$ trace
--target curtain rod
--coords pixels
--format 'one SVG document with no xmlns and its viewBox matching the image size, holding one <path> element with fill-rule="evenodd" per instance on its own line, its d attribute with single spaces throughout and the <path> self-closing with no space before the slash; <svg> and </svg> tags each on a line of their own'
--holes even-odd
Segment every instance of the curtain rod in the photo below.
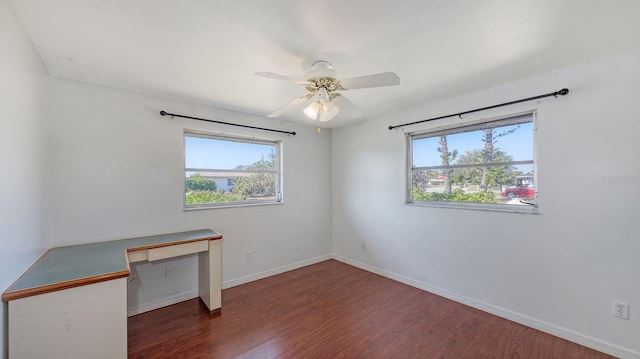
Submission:
<svg viewBox="0 0 640 359">
<path fill-rule="evenodd" d="M 412 122 L 393 126 L 389 126 L 388 129 L 391 130 L 398 128 L 415 124 L 427 122 L 446 118 L 451 117 L 460 117 L 463 115 L 471 113 L 500 107 L 514 104 L 533 100 L 548 97 L 553 96 L 557 98 L 558 95 L 567 95 L 570 91 L 566 88 L 554 92 L 532 97 L 517 100 L 508 102 L 485 107 L 453 114 L 431 118 L 429 119 Z"/>
<path fill-rule="evenodd" d="M 196 120 L 215 123 L 233 126 L 247 128 L 274 132 L 287 134 L 295 136 L 297 132 L 292 132 L 272 129 L 252 126 L 233 123 L 226 122 L 207 119 L 189 116 L 183 115 L 178 114 L 168 113 L 164 111 L 160 111 L 160 115 L 163 116 L 179 117 L 183 118 Z"/>
</svg>

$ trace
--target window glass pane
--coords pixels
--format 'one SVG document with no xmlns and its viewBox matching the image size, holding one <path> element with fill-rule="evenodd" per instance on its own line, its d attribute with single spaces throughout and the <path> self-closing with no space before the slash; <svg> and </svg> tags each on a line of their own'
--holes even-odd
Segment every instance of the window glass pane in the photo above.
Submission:
<svg viewBox="0 0 640 359">
<path fill-rule="evenodd" d="M 508 119 L 501 123 L 495 121 L 486 126 L 477 123 L 470 126 L 428 133 L 421 133 L 408 136 L 411 143 L 411 168 L 409 172 L 411 190 L 408 196 L 411 203 L 445 202 L 468 203 L 535 207 L 536 188 L 534 181 L 534 136 L 532 115 L 526 123 L 519 117 L 515 123 Z"/>
<path fill-rule="evenodd" d="M 535 186 L 532 165 L 522 165 L 518 166 L 504 166 L 472 167 L 449 170 L 414 170 L 412 179 L 413 187 L 413 201 L 454 202 L 481 203 L 521 205 L 530 205 L 535 197 Z M 484 173 L 486 184 L 486 191 L 482 185 L 482 177 Z M 447 190 L 446 176 L 449 175 L 450 191 Z"/>
<path fill-rule="evenodd" d="M 185 135 L 185 164 L 186 168 L 241 169 L 255 167 L 266 170 L 275 170 L 275 161 L 271 155 L 275 153 L 275 144 L 264 144 L 232 141 L 198 137 Z"/>
<path fill-rule="evenodd" d="M 185 206 L 194 208 L 251 203 L 277 202 L 281 200 L 279 159 L 279 142 L 275 141 L 271 142 L 237 138 L 226 138 L 221 136 L 185 133 Z"/>
<path fill-rule="evenodd" d="M 443 146 L 442 137 L 446 137 L 446 146 L 450 154 L 449 165 L 474 163 L 485 163 L 485 139 L 491 140 L 493 145 L 492 162 L 497 162 L 531 160 L 533 156 L 533 123 L 528 123 L 501 127 L 490 129 L 451 134 L 443 136 L 417 139 L 413 140 L 413 166 L 418 167 L 443 165 L 442 154 L 440 150 Z"/>
</svg>

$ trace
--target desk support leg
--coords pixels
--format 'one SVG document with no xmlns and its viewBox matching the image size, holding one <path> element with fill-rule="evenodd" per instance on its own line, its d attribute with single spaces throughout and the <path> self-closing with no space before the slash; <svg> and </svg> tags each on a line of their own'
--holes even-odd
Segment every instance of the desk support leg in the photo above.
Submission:
<svg viewBox="0 0 640 359">
<path fill-rule="evenodd" d="M 221 308 L 222 265 L 221 246 L 221 240 L 209 240 L 209 251 L 199 253 L 199 294 L 201 299 L 208 309 L 211 315 L 220 312 Z"/>
</svg>

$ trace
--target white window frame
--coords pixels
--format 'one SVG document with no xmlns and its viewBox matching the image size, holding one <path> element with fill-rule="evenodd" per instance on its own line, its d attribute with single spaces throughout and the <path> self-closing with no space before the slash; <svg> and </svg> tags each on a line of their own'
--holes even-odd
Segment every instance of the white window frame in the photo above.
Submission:
<svg viewBox="0 0 640 359">
<path fill-rule="evenodd" d="M 431 207 L 465 209 L 490 211 L 539 214 L 538 201 L 538 174 L 536 157 L 537 149 L 537 114 L 534 110 L 529 112 L 488 119 L 483 119 L 425 130 L 405 133 L 406 143 L 406 186 L 405 205 Z M 455 202 L 433 201 L 413 201 L 413 171 L 417 169 L 425 169 L 442 166 L 413 167 L 413 153 L 412 140 L 417 139 L 436 137 L 448 134 L 453 134 L 511 125 L 521 123 L 532 123 L 533 139 L 533 160 L 501 162 L 502 165 L 532 164 L 535 187 L 535 194 L 532 205 L 493 204 L 489 203 Z M 461 168 L 457 164 L 448 168 Z"/>
<path fill-rule="evenodd" d="M 183 141 L 182 188 L 182 194 L 183 210 L 186 211 L 206 209 L 269 205 L 280 204 L 284 203 L 283 189 L 282 187 L 283 179 L 282 156 L 282 141 L 280 140 L 237 135 L 223 134 L 188 129 L 184 129 L 183 134 Z M 274 173 L 276 178 L 275 199 L 262 200 L 258 199 L 245 200 L 236 202 L 225 202 L 194 204 L 186 204 L 186 172 L 204 172 L 208 171 L 225 172 L 225 171 L 237 173 L 239 172 L 256 173 L 260 172 L 269 173 Z M 186 168 L 186 136 L 224 141 L 259 144 L 264 145 L 271 145 L 275 147 L 275 171 L 236 170 L 219 169 L 207 168 Z"/>
</svg>

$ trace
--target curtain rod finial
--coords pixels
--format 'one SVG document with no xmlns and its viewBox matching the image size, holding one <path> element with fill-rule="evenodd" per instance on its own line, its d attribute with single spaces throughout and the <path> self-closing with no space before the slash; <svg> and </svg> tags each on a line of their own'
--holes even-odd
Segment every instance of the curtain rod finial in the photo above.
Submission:
<svg viewBox="0 0 640 359">
<path fill-rule="evenodd" d="M 167 111 L 166 113 L 163 109 L 161 112 L 160 110 L 160 115 L 162 116 L 166 116 L 167 115 Z"/>
<path fill-rule="evenodd" d="M 567 95 L 569 93 L 569 89 L 565 88 L 561 89 L 559 92 L 558 90 L 558 94 L 563 95 Z"/>
</svg>

